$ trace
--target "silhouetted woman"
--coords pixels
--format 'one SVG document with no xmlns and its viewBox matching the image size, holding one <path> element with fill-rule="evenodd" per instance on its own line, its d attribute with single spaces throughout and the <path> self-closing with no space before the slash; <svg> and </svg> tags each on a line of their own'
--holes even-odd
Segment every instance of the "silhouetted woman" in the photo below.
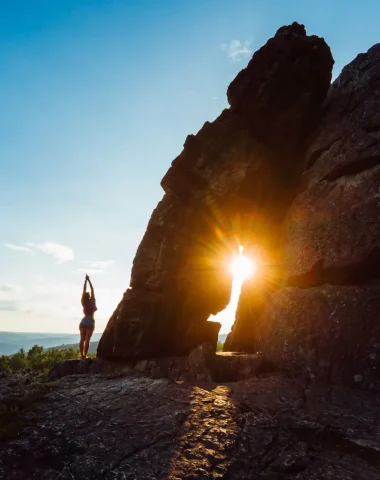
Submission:
<svg viewBox="0 0 380 480">
<path fill-rule="evenodd" d="M 81 321 L 79 326 L 80 332 L 80 343 L 79 345 L 81 357 L 84 360 L 87 356 L 90 340 L 94 330 L 95 326 L 94 314 L 97 309 L 93 286 L 90 280 L 88 275 L 86 275 L 81 302 L 83 307 L 84 318 Z M 87 282 L 89 283 L 91 291 L 91 297 L 87 290 Z"/>
</svg>

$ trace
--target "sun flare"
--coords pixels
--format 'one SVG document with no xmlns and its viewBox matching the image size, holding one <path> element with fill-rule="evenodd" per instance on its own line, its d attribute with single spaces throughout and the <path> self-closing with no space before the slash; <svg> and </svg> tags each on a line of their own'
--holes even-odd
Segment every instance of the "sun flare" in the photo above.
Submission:
<svg viewBox="0 0 380 480">
<path fill-rule="evenodd" d="M 256 274 L 257 267 L 257 263 L 251 259 L 243 255 L 243 247 L 239 246 L 239 255 L 231 262 L 227 268 L 233 276 L 231 290 L 230 301 L 226 308 L 216 315 L 210 315 L 209 320 L 212 321 L 217 321 L 221 323 L 221 329 L 220 333 L 226 333 L 230 332 L 234 322 L 240 295 L 244 281 Z"/>
<path fill-rule="evenodd" d="M 239 246 L 239 257 L 233 262 L 232 267 L 232 272 L 234 279 L 240 281 L 241 283 L 248 278 L 255 274 L 255 265 L 253 261 L 243 255 L 243 247 Z"/>
</svg>

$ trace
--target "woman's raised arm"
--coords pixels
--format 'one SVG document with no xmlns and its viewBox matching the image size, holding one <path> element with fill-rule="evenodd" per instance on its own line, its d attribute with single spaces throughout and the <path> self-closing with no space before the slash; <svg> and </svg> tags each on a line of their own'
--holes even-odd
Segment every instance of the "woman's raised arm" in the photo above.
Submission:
<svg viewBox="0 0 380 480">
<path fill-rule="evenodd" d="M 89 278 L 88 276 L 88 281 L 90 286 L 91 292 L 91 298 L 94 299 L 95 299 L 94 290 L 93 286 L 90 279 Z"/>
<path fill-rule="evenodd" d="M 86 276 L 83 288 L 82 297 L 82 301 L 84 296 L 84 295 L 86 292 L 87 285 L 87 281 L 89 281 L 88 275 L 86 275 Z"/>
</svg>

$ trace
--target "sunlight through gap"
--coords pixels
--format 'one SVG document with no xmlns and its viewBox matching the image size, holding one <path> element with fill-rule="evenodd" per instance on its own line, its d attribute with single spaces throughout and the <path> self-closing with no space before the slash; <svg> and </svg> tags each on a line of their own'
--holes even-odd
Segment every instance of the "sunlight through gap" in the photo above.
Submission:
<svg viewBox="0 0 380 480">
<path fill-rule="evenodd" d="M 235 320 L 235 316 L 242 287 L 245 280 L 253 276 L 256 272 L 256 265 L 252 260 L 243 255 L 243 247 L 239 246 L 239 256 L 234 260 L 230 266 L 233 277 L 230 301 L 226 308 L 215 316 L 211 315 L 208 320 L 212 321 L 221 322 L 221 327 L 220 334 L 225 334 L 229 333 Z"/>
</svg>

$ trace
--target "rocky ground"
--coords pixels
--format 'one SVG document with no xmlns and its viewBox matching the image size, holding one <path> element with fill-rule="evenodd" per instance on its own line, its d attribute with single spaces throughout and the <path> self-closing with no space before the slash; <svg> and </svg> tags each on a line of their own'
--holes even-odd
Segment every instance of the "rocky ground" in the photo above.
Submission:
<svg viewBox="0 0 380 480">
<path fill-rule="evenodd" d="M 126 375 L 70 375 L 56 381 L 54 388 L 24 412 L 24 425 L 18 435 L 0 443 L 0 478 L 8 480 L 39 479 L 127 479 L 131 480 L 166 479 L 268 479 L 322 479 L 371 480 L 380 479 L 380 395 L 359 390 L 303 384 L 278 374 L 267 374 L 234 383 L 191 382 L 144 378 L 134 372 Z M 3 379 L 0 389 L 3 401 L 10 392 Z"/>
</svg>

